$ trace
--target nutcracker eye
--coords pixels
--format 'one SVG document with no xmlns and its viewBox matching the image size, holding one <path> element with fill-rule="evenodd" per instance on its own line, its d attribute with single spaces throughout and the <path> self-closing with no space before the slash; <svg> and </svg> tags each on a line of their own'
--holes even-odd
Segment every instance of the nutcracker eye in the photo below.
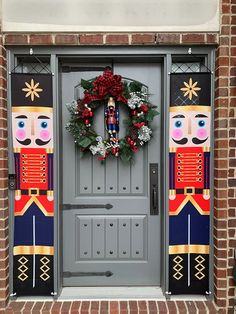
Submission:
<svg viewBox="0 0 236 314">
<path fill-rule="evenodd" d="M 20 128 L 24 128 L 25 126 L 25 122 L 23 121 L 19 121 L 18 124 L 19 129 Z"/>
<path fill-rule="evenodd" d="M 180 128 L 182 126 L 182 122 L 179 120 L 178 119 L 175 123 L 175 127 L 178 128 Z"/>
<path fill-rule="evenodd" d="M 206 123 L 205 122 L 204 120 L 200 120 L 199 122 L 198 120 L 198 126 L 202 128 L 203 127 L 204 127 Z"/>
<path fill-rule="evenodd" d="M 45 129 L 46 128 L 48 127 L 48 123 L 46 121 L 42 121 L 40 124 L 41 128 Z"/>
</svg>

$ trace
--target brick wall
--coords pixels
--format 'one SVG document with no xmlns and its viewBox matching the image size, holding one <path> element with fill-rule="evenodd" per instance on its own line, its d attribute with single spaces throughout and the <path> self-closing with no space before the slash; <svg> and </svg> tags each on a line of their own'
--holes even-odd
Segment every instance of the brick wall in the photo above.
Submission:
<svg viewBox="0 0 236 314">
<path fill-rule="evenodd" d="M 235 138 L 236 126 L 236 13 L 236 0 L 222 0 L 221 15 L 221 28 L 220 35 L 213 33 L 180 34 L 174 33 L 134 33 L 130 34 L 124 33 L 104 34 L 100 33 L 78 34 L 3 34 L 3 45 L 112 45 L 215 45 L 219 44 L 217 49 L 216 68 L 215 113 L 215 128 L 214 133 L 215 137 L 214 186 L 214 297 L 220 313 L 226 313 L 227 309 L 233 312 L 233 307 L 235 291 L 232 275 L 232 269 L 235 262 L 233 258 L 233 250 L 236 246 L 236 203 L 235 199 L 236 185 L 235 173 L 236 165 L 236 142 Z M 5 49 L 0 43 L 0 139 L 1 143 L 0 160 L 1 177 L 0 182 L 0 205 L 1 209 L 0 220 L 0 307 L 4 308 L 8 293 L 8 256 L 8 229 L 7 178 L 6 103 L 6 88 Z"/>
<path fill-rule="evenodd" d="M 232 275 L 232 271 L 234 263 L 233 249 L 236 248 L 236 202 L 235 198 L 236 186 L 235 172 L 236 166 L 236 142 L 235 138 L 236 122 L 236 114 L 235 110 L 236 104 L 236 81 L 235 77 L 236 73 L 236 0 L 229 1 L 223 0 L 221 11 L 221 29 L 219 39 L 219 46 L 217 50 L 216 67 L 215 113 L 215 172 L 214 225 L 214 257 L 215 265 L 214 271 L 215 299 L 218 306 L 233 309 L 235 294 L 235 285 Z"/>
<path fill-rule="evenodd" d="M 0 36 L 0 174 L 1 172 L 0 179 L 0 308 L 4 308 L 8 299 L 9 289 L 8 280 L 9 282 L 9 266 L 8 249 L 9 245 L 8 236 L 8 188 L 7 184 L 8 172 L 7 147 L 8 146 L 7 139 L 7 111 L 6 90 L 7 86 L 6 79 L 6 51 L 2 43 L 2 36 Z"/>
<path fill-rule="evenodd" d="M 123 34 L 115 33 L 109 34 L 95 33 L 93 34 L 88 34 L 4 34 L 4 44 L 7 45 L 177 45 L 181 44 L 186 45 L 197 45 L 201 44 L 214 45 L 218 44 L 218 34 L 212 33 L 195 33 L 187 34 L 185 33 L 181 34 L 171 33 L 135 33 Z"/>
</svg>

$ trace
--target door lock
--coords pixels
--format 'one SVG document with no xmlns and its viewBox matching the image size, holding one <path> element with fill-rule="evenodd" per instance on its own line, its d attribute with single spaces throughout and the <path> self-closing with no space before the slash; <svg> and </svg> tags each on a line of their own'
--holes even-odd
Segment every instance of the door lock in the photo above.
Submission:
<svg viewBox="0 0 236 314">
<path fill-rule="evenodd" d="M 150 166 L 150 214 L 153 215 L 157 215 L 159 214 L 158 205 L 158 164 L 156 163 L 151 163 Z"/>
<path fill-rule="evenodd" d="M 16 190 L 16 175 L 14 174 L 9 174 L 8 177 L 8 186 L 9 190 Z"/>
</svg>

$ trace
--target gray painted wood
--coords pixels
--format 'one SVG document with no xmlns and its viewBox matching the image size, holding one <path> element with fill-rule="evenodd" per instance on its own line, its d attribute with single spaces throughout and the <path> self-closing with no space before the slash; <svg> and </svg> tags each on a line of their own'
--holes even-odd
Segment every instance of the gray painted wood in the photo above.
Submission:
<svg viewBox="0 0 236 314">
<path fill-rule="evenodd" d="M 63 204 L 112 204 L 113 208 L 109 210 L 92 208 L 67 210 L 63 210 L 63 271 L 80 272 L 100 272 L 111 271 L 114 275 L 110 277 L 78 277 L 64 278 L 64 286 L 123 285 L 160 285 L 160 240 L 161 236 L 160 225 L 160 216 L 150 216 L 149 199 L 149 163 L 160 163 L 160 116 L 158 116 L 152 126 L 154 136 L 149 145 L 137 153 L 133 164 L 125 164 L 119 160 L 110 159 L 103 165 L 93 157 L 88 156 L 81 158 L 79 151 L 74 149 L 73 139 L 65 130 L 63 134 Z M 134 78 L 148 85 L 152 103 L 159 105 L 158 111 L 161 111 L 161 65 L 156 63 L 114 63 L 114 73 L 120 74 L 124 76 Z M 102 73 L 92 72 L 62 73 L 62 108 L 63 126 L 68 122 L 69 116 L 64 104 L 72 100 L 74 96 L 74 86 L 83 78 L 92 78 Z M 99 134 L 104 135 L 104 123 L 103 108 L 99 108 L 96 114 L 95 121 Z M 120 137 L 124 136 L 125 129 L 121 122 L 126 116 L 126 111 L 121 109 Z M 80 93 L 77 88 L 76 94 Z"/>
</svg>

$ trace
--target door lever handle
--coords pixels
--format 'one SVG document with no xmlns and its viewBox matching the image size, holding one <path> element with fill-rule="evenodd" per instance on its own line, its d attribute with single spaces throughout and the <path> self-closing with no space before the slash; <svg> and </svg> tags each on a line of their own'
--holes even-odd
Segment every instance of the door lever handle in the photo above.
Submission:
<svg viewBox="0 0 236 314">
<path fill-rule="evenodd" d="M 150 163 L 150 214 L 153 215 L 157 215 L 159 214 L 158 205 L 158 164 L 156 164 L 152 163 L 151 165 Z"/>
</svg>

